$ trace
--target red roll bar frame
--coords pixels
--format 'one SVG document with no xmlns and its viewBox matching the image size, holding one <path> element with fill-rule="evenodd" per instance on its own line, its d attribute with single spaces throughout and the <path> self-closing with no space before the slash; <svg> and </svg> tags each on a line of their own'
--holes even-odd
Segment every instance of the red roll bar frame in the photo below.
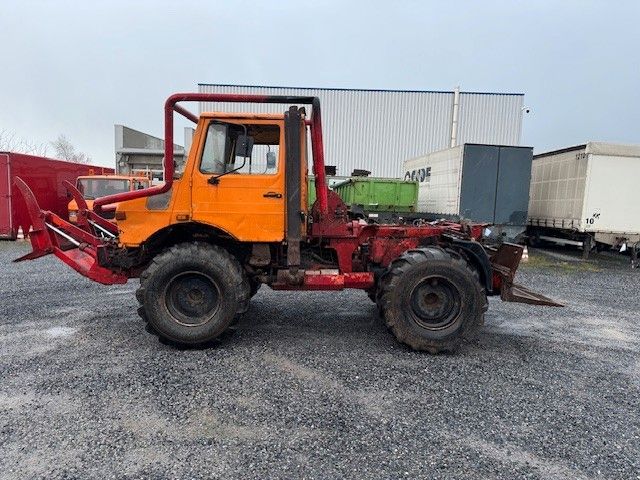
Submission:
<svg viewBox="0 0 640 480">
<path fill-rule="evenodd" d="M 310 121 L 313 161 L 313 172 L 315 176 L 316 195 L 318 202 L 318 209 L 322 216 L 326 215 L 328 211 L 328 205 L 324 158 L 320 102 L 318 97 L 284 96 L 237 94 L 194 93 L 178 93 L 170 96 L 166 101 L 164 108 L 165 123 L 164 166 L 164 184 L 146 189 L 130 191 L 98 198 L 94 203 L 94 210 L 98 210 L 105 205 L 133 199 L 161 194 L 169 191 L 173 182 L 174 170 L 173 139 L 173 113 L 177 112 L 196 124 L 199 117 L 178 104 L 180 102 L 194 101 L 199 102 L 259 103 L 294 104 L 312 105 L 312 112 Z"/>
</svg>

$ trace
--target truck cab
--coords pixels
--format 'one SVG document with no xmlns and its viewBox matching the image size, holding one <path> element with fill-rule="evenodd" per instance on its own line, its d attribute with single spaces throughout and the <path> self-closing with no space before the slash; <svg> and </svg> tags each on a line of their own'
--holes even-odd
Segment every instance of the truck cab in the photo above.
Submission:
<svg viewBox="0 0 640 480">
<path fill-rule="evenodd" d="M 137 247 L 146 243 L 161 231 L 177 231 L 182 228 L 203 230 L 208 227 L 239 242 L 283 242 L 286 237 L 287 192 L 291 194 L 292 186 L 287 187 L 286 178 L 298 191 L 299 200 L 288 208 L 299 212 L 307 209 L 307 161 L 305 125 L 299 122 L 299 136 L 300 152 L 294 163 L 297 171 L 292 179 L 291 162 L 287 167 L 284 115 L 262 114 L 244 115 L 216 112 L 201 113 L 197 126 L 191 151 L 183 169 L 174 173 L 172 189 L 167 194 L 119 202 L 115 216 L 120 228 L 119 242 L 126 247 Z M 300 233 L 304 236 L 307 223 L 298 221 Z"/>
</svg>

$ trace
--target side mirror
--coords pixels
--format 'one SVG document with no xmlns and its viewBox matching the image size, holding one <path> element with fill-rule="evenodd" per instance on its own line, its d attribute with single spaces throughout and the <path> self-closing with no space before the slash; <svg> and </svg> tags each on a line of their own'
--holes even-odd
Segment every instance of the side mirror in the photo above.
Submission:
<svg viewBox="0 0 640 480">
<path fill-rule="evenodd" d="M 244 134 L 237 137 L 236 150 L 235 155 L 238 157 L 242 157 L 246 158 L 251 156 L 254 141 L 253 137 Z"/>
<path fill-rule="evenodd" d="M 275 169 L 276 167 L 276 152 L 270 151 L 266 153 L 266 161 L 267 169 Z"/>
</svg>

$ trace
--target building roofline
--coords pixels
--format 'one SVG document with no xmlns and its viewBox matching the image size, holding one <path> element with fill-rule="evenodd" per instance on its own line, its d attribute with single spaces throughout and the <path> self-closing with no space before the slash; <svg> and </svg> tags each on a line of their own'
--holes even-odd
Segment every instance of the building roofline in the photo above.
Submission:
<svg viewBox="0 0 640 480">
<path fill-rule="evenodd" d="M 587 142 L 587 143 L 535 155 L 533 159 L 537 158 L 555 155 L 568 152 L 583 150 L 586 154 L 601 155 L 619 157 L 627 157 L 640 158 L 640 144 L 631 144 L 591 141 Z"/>
<path fill-rule="evenodd" d="M 376 89 L 354 88 L 337 88 L 315 87 L 283 86 L 257 85 L 222 84 L 214 83 L 200 83 L 199 81 L 198 86 L 236 87 L 245 88 L 262 88 L 285 89 L 301 89 L 310 90 L 333 91 L 368 92 L 395 93 L 438 93 L 453 94 L 455 91 L 443 90 L 412 90 L 390 89 Z M 460 94 L 489 95 L 520 96 L 524 96 L 524 93 L 487 92 L 483 92 L 461 91 Z"/>
<path fill-rule="evenodd" d="M 533 159 L 547 156 L 560 154 L 569 152 L 574 151 L 586 149 L 587 144 L 582 144 L 573 146 L 545 152 L 533 155 Z"/>
</svg>

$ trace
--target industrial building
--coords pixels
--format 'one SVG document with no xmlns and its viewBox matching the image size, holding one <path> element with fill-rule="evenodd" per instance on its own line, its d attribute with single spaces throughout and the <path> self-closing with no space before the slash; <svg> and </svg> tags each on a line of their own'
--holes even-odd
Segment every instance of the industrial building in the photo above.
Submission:
<svg viewBox="0 0 640 480">
<path fill-rule="evenodd" d="M 163 181 L 164 140 L 128 127 L 115 124 L 115 156 L 117 173 L 129 175 L 143 172 L 151 174 L 154 180 Z M 174 143 L 174 157 L 177 164 L 182 164 L 185 160 L 185 148 Z M 190 139 L 191 129 L 185 129 L 185 139 Z"/>
<path fill-rule="evenodd" d="M 207 93 L 315 96 L 321 99 L 325 155 L 327 164 L 337 166 L 337 176 L 350 175 L 354 169 L 363 169 L 378 177 L 401 177 L 404 160 L 466 143 L 475 143 L 514 146 L 520 146 L 525 95 L 518 93 L 486 93 L 454 91 L 420 91 L 308 88 L 216 84 L 200 83 L 198 92 Z M 220 104 L 202 103 L 199 111 L 252 111 L 262 113 L 282 113 L 284 106 L 271 104 Z"/>
</svg>

